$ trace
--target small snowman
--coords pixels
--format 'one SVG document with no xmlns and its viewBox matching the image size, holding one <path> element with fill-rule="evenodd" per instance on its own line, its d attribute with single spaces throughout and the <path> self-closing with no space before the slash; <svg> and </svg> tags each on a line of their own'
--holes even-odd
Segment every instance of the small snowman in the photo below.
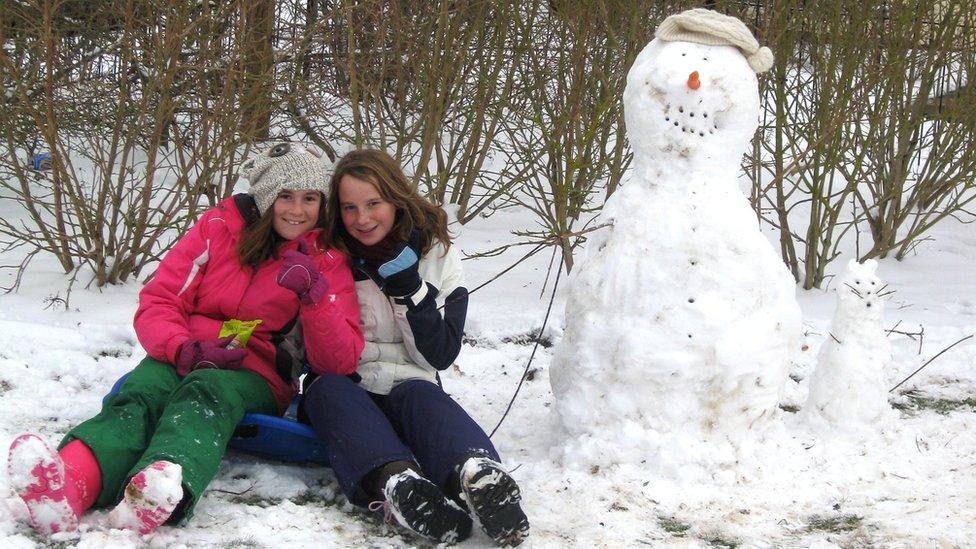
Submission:
<svg viewBox="0 0 976 549">
<path fill-rule="evenodd" d="M 887 398 L 887 388 L 884 371 L 891 358 L 890 346 L 883 327 L 884 298 L 888 293 L 886 286 L 876 275 L 877 261 L 868 259 L 863 265 L 852 259 L 835 289 L 837 296 L 837 306 L 829 335 L 820 350 L 815 371 L 811 377 L 809 395 L 800 417 L 810 425 L 827 427 L 832 431 L 870 431 L 882 427 L 892 414 Z"/>
<path fill-rule="evenodd" d="M 757 128 L 759 109 L 757 72 L 770 68 L 773 54 L 760 46 L 742 21 L 709 10 L 693 9 L 667 18 L 631 67 L 623 97 L 627 132 L 634 155 L 632 176 L 606 203 L 601 216 L 610 226 L 591 237 L 567 295 L 565 334 L 554 355 L 551 372 L 556 414 L 565 434 L 564 458 L 581 463 L 655 462 L 685 452 L 692 457 L 714 452 L 694 445 L 719 432 L 725 441 L 744 431 L 757 430 L 775 413 L 799 335 L 800 319 L 793 278 L 759 228 L 757 219 L 737 183 L 741 160 Z"/>
</svg>

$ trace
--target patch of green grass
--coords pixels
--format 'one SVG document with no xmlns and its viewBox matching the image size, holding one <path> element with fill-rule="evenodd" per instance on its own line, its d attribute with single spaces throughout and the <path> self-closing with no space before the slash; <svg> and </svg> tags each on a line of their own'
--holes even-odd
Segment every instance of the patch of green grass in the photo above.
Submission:
<svg viewBox="0 0 976 549">
<path fill-rule="evenodd" d="M 5 393 L 13 388 L 12 384 L 5 380 L 0 380 L 0 395 L 4 394 Z"/>
<path fill-rule="evenodd" d="M 901 410 L 930 410 L 941 415 L 947 415 L 951 412 L 958 411 L 965 411 L 976 412 L 976 397 L 970 397 L 962 399 L 956 399 L 942 398 L 929 395 L 916 391 L 909 391 L 901 394 L 909 400 L 905 402 L 893 403 L 894 407 Z"/>
<path fill-rule="evenodd" d="M 265 546 L 257 542 L 251 537 L 244 537 L 242 538 L 234 539 L 223 543 L 221 546 L 227 549 L 263 549 Z"/>
<path fill-rule="evenodd" d="M 306 491 L 288 499 L 293 503 L 300 506 L 311 505 L 323 506 L 324 507 L 334 506 L 335 504 L 334 500 L 319 493 L 312 491 Z"/>
<path fill-rule="evenodd" d="M 807 531 L 846 532 L 857 529 L 863 523 L 863 517 L 851 514 L 839 514 L 830 516 L 814 515 L 809 517 L 807 527 Z"/>
<path fill-rule="evenodd" d="M 265 508 L 275 506 L 280 504 L 286 500 L 296 505 L 302 506 L 309 505 L 328 507 L 332 507 L 336 505 L 334 500 L 319 493 L 312 491 L 305 491 L 286 499 L 270 497 L 264 497 L 254 494 L 247 493 L 239 494 L 230 494 L 229 501 L 236 504 L 251 505 Z"/>
<path fill-rule="evenodd" d="M 780 404 L 779 407 L 782 410 L 789 413 L 796 413 L 800 410 L 800 406 L 789 404 Z"/>
<path fill-rule="evenodd" d="M 270 498 L 264 497 L 254 494 L 244 493 L 246 494 L 231 494 L 229 500 L 231 503 L 256 506 L 263 508 L 265 508 L 277 505 L 283 501 L 279 498 Z"/>
<path fill-rule="evenodd" d="M 333 496 L 312 490 L 307 490 L 286 498 L 260 496 L 247 490 L 241 494 L 225 490 L 210 489 L 207 494 L 219 493 L 221 498 L 231 503 L 266 508 L 277 506 L 286 501 L 299 506 L 304 506 L 308 505 L 334 508 L 342 505 L 346 500 L 340 496 Z M 383 536 L 390 537 L 396 535 L 395 528 L 385 528 L 389 526 L 385 521 L 383 513 L 369 512 L 363 509 L 355 508 L 351 513 L 367 523 L 374 523 L 378 528 L 378 532 L 383 529 L 390 530 Z M 246 474 L 239 474 L 234 477 L 248 478 Z"/>
<path fill-rule="evenodd" d="M 67 549 L 75 546 L 78 540 L 77 539 L 61 540 L 52 540 L 46 536 L 37 533 L 33 531 L 27 534 L 28 538 L 35 542 L 38 547 L 42 547 L 46 549 Z"/>
<path fill-rule="evenodd" d="M 687 531 L 692 527 L 689 524 L 685 523 L 674 517 L 659 516 L 657 519 L 659 526 L 665 531 L 677 537 L 684 536 Z"/>
<path fill-rule="evenodd" d="M 503 338 L 502 342 L 525 346 L 534 345 L 539 334 L 538 330 L 533 332 L 514 335 Z M 553 343 L 551 339 L 547 337 L 539 337 L 539 345 L 547 349 L 553 346 Z"/>
<path fill-rule="evenodd" d="M 735 549 L 739 546 L 739 542 L 727 539 L 719 535 L 712 534 L 702 539 L 711 547 L 726 549 Z"/>
<path fill-rule="evenodd" d="M 109 357 L 114 358 L 119 358 L 127 354 L 127 352 L 119 349 L 107 349 L 99 352 L 95 359 L 96 360 L 103 358 Z"/>
<path fill-rule="evenodd" d="M 431 541 L 415 535 L 405 529 L 385 521 L 382 512 L 376 512 L 368 511 L 358 508 L 352 510 L 351 515 L 361 522 L 367 537 L 390 539 L 399 537 L 408 542 L 409 546 L 421 549 L 431 549 L 442 546 Z"/>
</svg>

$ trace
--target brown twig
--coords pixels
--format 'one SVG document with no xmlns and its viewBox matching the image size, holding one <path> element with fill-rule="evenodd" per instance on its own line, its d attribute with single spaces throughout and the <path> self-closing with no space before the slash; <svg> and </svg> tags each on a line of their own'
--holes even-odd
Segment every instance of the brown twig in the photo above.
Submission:
<svg viewBox="0 0 976 549">
<path fill-rule="evenodd" d="M 471 294 L 486 286 L 499 278 L 529 258 L 543 248 L 544 244 L 540 243 L 536 247 L 514 263 L 489 279 L 466 293 L 463 297 L 465 300 Z M 462 298 L 458 298 L 454 300 L 447 300 L 444 305 L 443 305 L 437 309 L 440 310 L 449 303 Z"/>
<path fill-rule="evenodd" d="M 554 303 L 560 277 L 563 267 L 563 262 L 562 257 L 558 267 L 549 304 L 541 327 L 536 338 L 534 346 L 515 391 L 512 396 L 507 406 L 505 411 L 494 428 L 489 435 L 491 438 L 499 428 L 509 413 L 520 390 L 527 376 L 530 367 L 540 343 L 544 331 L 547 325 Z"/>
<path fill-rule="evenodd" d="M 537 247 L 547 245 L 555 245 L 564 240 L 574 237 L 582 236 L 613 224 L 608 222 L 573 232 L 551 233 L 517 232 L 511 233 L 517 236 L 524 236 L 531 237 L 531 240 L 525 240 L 501 246 L 482 252 L 471 254 L 465 254 L 464 260 L 487 257 L 494 257 L 513 247 L 531 245 L 535 244 Z"/>
<path fill-rule="evenodd" d="M 916 336 L 919 343 L 919 349 L 918 354 L 921 354 L 921 346 L 924 339 L 924 326 L 921 326 L 919 331 L 915 332 L 903 331 L 897 330 L 902 321 L 900 319 L 893 327 L 885 331 L 886 335 L 897 334 L 905 336 L 914 341 L 916 341 Z"/>
<path fill-rule="evenodd" d="M 893 392 L 899 387 L 910 379 L 941 355 L 960 343 L 976 336 L 976 334 L 971 334 L 960 339 L 943 349 L 908 376 L 889 390 L 889 392 Z"/>
<path fill-rule="evenodd" d="M 210 488 L 209 491 L 228 494 L 232 495 L 239 496 L 243 495 L 249 492 L 254 488 L 255 484 L 251 484 L 248 488 L 240 492 L 233 491 L 214 488 Z"/>
</svg>

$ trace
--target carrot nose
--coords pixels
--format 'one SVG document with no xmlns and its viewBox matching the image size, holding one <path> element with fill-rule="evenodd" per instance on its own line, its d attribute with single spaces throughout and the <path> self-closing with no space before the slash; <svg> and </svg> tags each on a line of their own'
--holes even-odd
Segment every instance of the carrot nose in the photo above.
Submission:
<svg viewBox="0 0 976 549">
<path fill-rule="evenodd" d="M 687 86 L 692 90 L 696 90 L 700 88 L 701 84 L 699 77 L 699 72 L 695 71 L 690 74 L 687 82 Z"/>
</svg>

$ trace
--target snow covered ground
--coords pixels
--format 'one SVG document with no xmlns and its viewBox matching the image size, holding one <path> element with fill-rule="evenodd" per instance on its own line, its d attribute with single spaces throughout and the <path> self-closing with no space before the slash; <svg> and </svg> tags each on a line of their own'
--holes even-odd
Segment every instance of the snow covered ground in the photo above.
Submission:
<svg viewBox="0 0 976 549">
<path fill-rule="evenodd" d="M 638 466 L 572 468 L 561 463 L 548 378 L 552 347 L 540 347 L 531 366 L 533 371 L 493 440 L 520 483 L 532 528 L 527 547 L 964 547 L 976 544 L 976 339 L 971 339 L 946 352 L 901 388 L 891 401 L 901 408 L 897 428 L 864 443 L 810 436 L 796 424 L 794 413 L 784 410 L 766 439 L 745 450 L 739 464 L 679 483 L 654 477 Z M 0 450 L 22 431 L 34 429 L 55 443 L 71 426 L 93 415 L 111 384 L 143 357 L 130 326 L 139 287 L 137 283 L 95 291 L 76 286 L 64 311 L 66 280 L 47 259 L 35 261 L 17 294 L 0 295 Z M 321 467 L 285 465 L 231 452 L 189 524 L 181 528 L 164 527 L 148 538 L 106 527 L 107 511 L 85 514 L 79 533 L 58 534 L 46 543 L 15 519 L 25 512 L 0 473 L 0 547 L 234 547 L 429 546 L 425 541 L 405 536 L 370 514 L 352 508 L 340 494 L 331 472 Z M 883 259 L 878 273 L 897 291 L 888 305 L 885 326 L 898 328 L 890 336 L 895 361 L 885 375 L 892 386 L 944 348 L 976 330 L 976 228 L 948 220 L 934 230 L 918 255 L 901 262 Z M 551 255 L 542 252 L 472 295 L 465 346 L 455 368 L 445 376 L 444 385 L 489 432 L 502 416 L 532 350 L 531 333 L 542 325 L 553 280 L 543 289 Z M 829 327 L 835 299 L 826 292 L 800 292 L 805 333 L 781 407 L 793 411 L 805 401 L 809 375 Z M 508 208 L 468 224 L 457 241 L 468 254 L 514 241 L 508 230 L 532 226 L 526 212 Z M 464 261 L 470 288 L 479 285 L 519 259 L 529 248 L 518 247 L 498 257 Z M 568 280 L 563 276 L 545 342 L 558 342 L 563 322 L 560 304 Z M 480 532 L 462 545 L 481 548 L 491 542 Z M 14 275 L 1 271 L 0 285 L 9 285 Z M 10 253 L 0 256 L 0 265 L 19 259 Z M 14 215 L 9 205 L 0 202 L 0 215 Z M 842 256 L 832 266 L 839 271 L 849 256 Z M 628 444 L 622 432 L 617 443 Z"/>
</svg>

